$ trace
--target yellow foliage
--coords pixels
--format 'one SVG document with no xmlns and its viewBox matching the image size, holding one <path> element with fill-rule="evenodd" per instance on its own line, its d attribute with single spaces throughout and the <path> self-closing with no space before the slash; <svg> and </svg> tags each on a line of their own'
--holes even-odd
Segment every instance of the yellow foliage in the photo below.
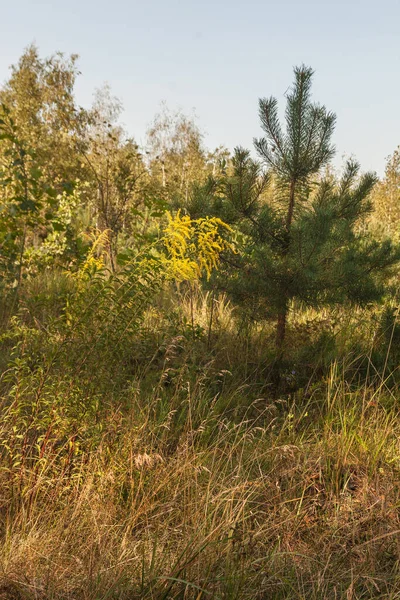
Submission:
<svg viewBox="0 0 400 600">
<path fill-rule="evenodd" d="M 167 213 L 168 222 L 164 231 L 163 241 L 168 253 L 165 262 L 167 272 L 169 277 L 178 281 L 188 280 L 192 281 L 206 274 L 208 280 L 213 270 L 219 267 L 221 253 L 225 250 L 234 251 L 233 243 L 224 238 L 222 232 L 229 233 L 233 230 L 219 218 L 211 217 L 192 219 L 187 215 L 181 215 L 179 210 L 175 216 Z"/>
</svg>

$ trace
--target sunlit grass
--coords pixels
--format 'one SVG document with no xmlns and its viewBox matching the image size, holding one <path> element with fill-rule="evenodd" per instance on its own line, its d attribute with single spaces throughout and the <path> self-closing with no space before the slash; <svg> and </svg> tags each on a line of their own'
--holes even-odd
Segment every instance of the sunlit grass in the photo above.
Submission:
<svg viewBox="0 0 400 600">
<path fill-rule="evenodd" d="M 237 316 L 225 298 L 190 289 L 185 291 L 164 295 L 147 311 L 137 340 L 128 340 L 112 361 L 112 370 L 122 356 L 118 380 L 108 367 L 111 348 L 101 355 L 102 345 L 85 348 L 87 364 L 52 361 L 52 351 L 38 342 L 46 339 L 46 307 L 40 309 L 43 320 L 34 336 L 27 337 L 42 363 L 40 369 L 27 354 L 12 364 L 2 380 L 3 404 L 1 471 L 1 504 L 0 597 L 28 599 L 218 599 L 399 598 L 400 507 L 400 425 L 397 388 L 390 384 L 389 361 L 381 374 L 367 354 L 373 376 L 361 383 L 351 370 L 360 358 L 350 354 L 334 361 L 321 378 L 290 392 L 300 373 L 290 373 L 286 391 L 276 395 L 263 380 L 268 355 L 268 325 L 237 334 Z M 27 303 L 22 314 L 31 328 L 35 316 Z M 312 314 L 299 318 L 298 327 L 308 327 Z M 298 369 L 303 368 L 293 348 L 291 359 Z M 133 364 L 123 360 L 128 352 L 136 353 Z M 288 337 L 298 335 L 294 320 Z"/>
</svg>

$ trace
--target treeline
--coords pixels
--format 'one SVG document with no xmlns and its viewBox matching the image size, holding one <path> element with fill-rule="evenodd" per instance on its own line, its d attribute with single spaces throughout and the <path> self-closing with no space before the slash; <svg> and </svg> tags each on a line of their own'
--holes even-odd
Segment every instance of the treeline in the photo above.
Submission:
<svg viewBox="0 0 400 600">
<path fill-rule="evenodd" d="M 194 270 L 184 266 L 203 262 L 208 255 L 203 284 L 217 293 L 224 291 L 250 322 L 275 322 L 275 364 L 283 360 L 288 318 L 293 310 L 320 309 L 325 306 L 360 307 L 390 299 L 393 317 L 400 247 L 398 243 L 400 162 L 397 150 L 389 160 L 384 180 L 378 181 L 373 173 L 363 174 L 354 159 L 346 163 L 339 177 L 331 169 L 335 115 L 311 100 L 312 69 L 303 66 L 295 69 L 293 84 L 285 99 L 286 110 L 283 124 L 278 119 L 278 102 L 274 97 L 259 100 L 259 113 L 263 137 L 255 140 L 256 161 L 248 150 L 238 147 L 232 153 L 221 147 L 212 152 L 205 150 L 202 136 L 193 120 L 163 108 L 149 129 L 145 148 L 140 148 L 118 123 L 122 107 L 106 87 L 98 91 L 91 109 L 78 108 L 73 91 L 78 73 L 77 57 L 58 54 L 43 60 L 33 45 L 26 50 L 0 93 L 1 109 L 0 272 L 4 314 L 7 320 L 18 310 L 26 281 L 49 270 L 77 272 L 83 267 L 116 273 L 146 249 L 152 252 L 153 265 L 166 252 L 175 264 L 175 281 L 194 279 Z M 213 218 L 207 234 L 200 239 L 194 226 Z M 174 248 L 164 240 L 169 214 L 169 236 L 174 238 Z M 207 238 L 209 246 L 199 247 Z"/>
</svg>

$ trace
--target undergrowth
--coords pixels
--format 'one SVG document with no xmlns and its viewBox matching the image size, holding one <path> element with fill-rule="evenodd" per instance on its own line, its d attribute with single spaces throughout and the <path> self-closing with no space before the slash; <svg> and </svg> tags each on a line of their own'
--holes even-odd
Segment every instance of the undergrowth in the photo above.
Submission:
<svg viewBox="0 0 400 600">
<path fill-rule="evenodd" d="M 392 350 L 387 343 L 390 315 L 385 308 L 381 313 L 309 313 L 291 321 L 281 388 L 275 391 L 269 379 L 272 333 L 268 327 L 244 322 L 223 296 L 203 292 L 196 286 L 162 286 L 156 270 L 149 268 L 141 278 L 132 266 L 111 277 L 94 273 L 82 280 L 47 275 L 27 286 L 18 314 L 2 327 L 2 375 L 0 558 L 0 598 L 31 599 L 250 599 L 329 599 L 400 598 L 400 483 L 400 420 L 395 362 L 396 338 L 391 334 Z"/>
</svg>

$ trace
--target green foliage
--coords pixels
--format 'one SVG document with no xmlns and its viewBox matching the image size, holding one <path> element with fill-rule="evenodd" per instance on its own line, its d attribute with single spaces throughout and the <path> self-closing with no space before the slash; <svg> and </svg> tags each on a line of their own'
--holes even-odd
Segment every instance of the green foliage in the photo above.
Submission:
<svg viewBox="0 0 400 600">
<path fill-rule="evenodd" d="M 363 305 L 380 300 L 385 292 L 386 280 L 400 258 L 400 248 L 388 239 L 379 242 L 359 226 L 371 211 L 370 193 L 377 178 L 372 172 L 361 175 L 359 165 L 351 160 L 346 165 L 342 176 L 337 182 L 332 176 L 319 173 L 334 153 L 330 140 L 336 118 L 324 108 L 310 102 L 312 70 L 302 67 L 295 70 L 295 84 L 287 97 L 286 130 L 284 134 L 277 115 L 277 102 L 274 98 L 260 101 L 260 118 L 266 137 L 254 143 L 268 168 L 265 172 L 259 163 L 251 158 L 248 151 L 236 148 L 231 168 L 216 189 L 204 188 L 204 196 L 211 210 L 220 215 L 229 223 L 236 225 L 241 235 L 241 255 L 225 262 L 231 268 L 222 284 L 235 298 L 243 303 L 254 318 L 274 317 L 277 321 L 276 345 L 280 355 L 285 337 L 288 314 L 294 300 L 313 307 L 347 303 Z"/>
<path fill-rule="evenodd" d="M 178 209 L 186 208 L 191 203 L 194 189 L 203 186 L 209 177 L 217 177 L 221 171 L 221 165 L 229 156 L 228 150 L 221 146 L 213 152 L 207 152 L 203 143 L 203 136 L 196 124 L 195 119 L 186 116 L 178 111 L 174 113 L 170 111 L 163 105 L 161 111 L 156 116 L 148 131 L 146 150 L 152 181 L 153 188 L 158 196 L 168 203 L 171 208 Z"/>
<path fill-rule="evenodd" d="M 334 128 L 336 117 L 322 106 L 311 103 L 311 87 L 313 70 L 304 66 L 294 68 L 295 81 L 292 89 L 288 95 L 285 114 L 286 126 L 286 132 L 282 131 L 278 115 L 278 102 L 274 97 L 259 100 L 259 113 L 261 124 L 266 136 L 255 141 L 255 146 L 261 156 L 272 170 L 281 178 L 283 183 L 287 185 L 295 185 L 308 183 L 310 176 L 317 173 L 334 156 L 334 149 L 331 144 L 331 138 Z"/>
<path fill-rule="evenodd" d="M 109 88 L 97 92 L 95 104 L 90 114 L 90 124 L 87 131 L 87 143 L 80 146 L 83 162 L 89 169 L 86 197 L 99 231 L 108 231 L 108 262 L 113 271 L 117 269 L 118 255 L 133 245 L 137 250 L 151 228 L 151 219 L 156 214 L 162 214 L 165 209 L 163 200 L 154 196 L 149 174 L 144 163 L 143 156 L 134 140 L 128 137 L 117 121 L 121 108 L 119 102 L 110 95 Z"/>
<path fill-rule="evenodd" d="M 25 50 L 18 63 L 11 68 L 11 77 L 0 90 L 0 101 L 7 106 L 18 131 L 18 136 L 24 147 L 35 148 L 38 165 L 47 180 L 53 182 L 53 186 L 60 192 L 64 183 L 73 181 L 83 176 L 81 158 L 78 149 L 83 143 L 85 129 L 88 122 L 88 113 L 76 106 L 74 95 L 74 86 L 79 72 L 77 68 L 77 54 L 66 58 L 61 52 L 42 60 L 35 45 L 31 45 Z"/>
<path fill-rule="evenodd" d="M 82 454 L 99 443 L 102 430 L 102 416 L 112 409 L 108 396 L 112 397 L 115 387 L 126 385 L 127 374 L 131 370 L 130 356 L 140 332 L 145 312 L 163 280 L 160 261 L 149 253 L 142 252 L 115 275 L 109 275 L 99 259 L 94 260 L 92 252 L 77 272 L 70 274 L 72 281 L 56 314 L 39 326 L 37 307 L 27 305 L 18 318 L 12 318 L 7 338 L 14 341 L 7 370 L 2 385 L 7 394 L 3 423 L 8 424 L 6 437 L 1 440 L 13 467 L 21 465 L 27 469 L 33 463 L 39 471 L 43 465 L 47 467 L 47 461 L 56 456 L 58 468 L 71 470 Z"/>
<path fill-rule="evenodd" d="M 372 196 L 372 200 L 374 211 L 369 218 L 370 226 L 374 233 L 380 237 L 390 237 L 398 241 L 400 226 L 400 150 L 399 147 L 388 160 L 386 166 L 384 178 L 375 187 Z"/>
<path fill-rule="evenodd" d="M 76 56 L 43 58 L 30 46 L 1 90 L 0 143 L 0 541 L 0 596 L 31 599 L 92 598 L 222 598 L 398 598 L 399 415 L 400 324 L 396 279 L 400 248 L 385 235 L 395 235 L 398 155 L 392 157 L 384 181 L 372 192 L 377 178 L 349 160 L 340 179 L 329 172 L 335 116 L 311 101 L 312 70 L 296 68 L 294 86 L 287 96 L 286 127 L 280 125 L 275 98 L 260 100 L 260 118 L 266 136 L 255 143 L 263 163 L 243 149 L 206 151 L 195 123 L 182 115 L 160 114 L 149 132 L 147 155 L 119 125 L 120 103 L 104 88 L 89 111 L 75 105 Z M 388 206 L 391 223 L 379 230 L 374 219 L 373 206 L 382 221 Z"/>
<path fill-rule="evenodd" d="M 28 244 L 35 245 L 40 235 L 47 236 L 47 227 L 53 231 L 61 231 L 65 226 L 57 212 L 59 201 L 56 190 L 49 185 L 38 165 L 37 154 L 32 148 L 26 147 L 20 139 L 18 130 L 8 108 L 3 105 L 0 120 L 1 144 L 0 197 L 0 280 L 4 286 L 10 285 L 14 288 L 19 289 L 22 279 L 26 274 L 26 251 Z"/>
</svg>

